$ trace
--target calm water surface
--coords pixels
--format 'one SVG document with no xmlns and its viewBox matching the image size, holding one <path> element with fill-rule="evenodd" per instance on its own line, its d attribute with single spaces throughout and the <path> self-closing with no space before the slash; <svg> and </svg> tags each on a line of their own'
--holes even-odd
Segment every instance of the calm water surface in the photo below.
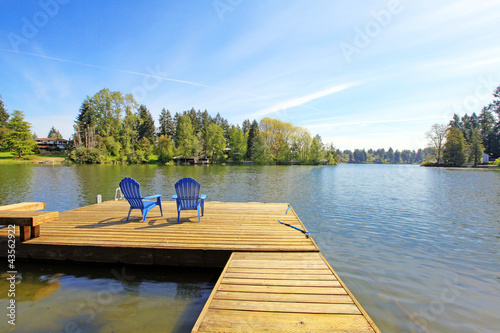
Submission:
<svg viewBox="0 0 500 333">
<path fill-rule="evenodd" d="M 25 201 L 45 201 L 48 209 L 62 211 L 94 203 L 98 193 L 106 200 L 113 199 L 118 182 L 127 175 L 140 181 L 144 193 L 162 193 L 165 200 L 174 194 L 173 183 L 185 176 L 197 178 L 209 200 L 242 202 L 288 202 L 292 205 L 313 236 L 322 252 L 383 332 L 499 332 L 500 321 L 500 170 L 446 169 L 391 165 L 342 165 L 337 167 L 273 166 L 243 166 L 177 167 L 96 165 L 90 166 L 0 165 L 0 205 Z M 22 267 L 22 280 L 18 287 L 18 331 L 61 331 L 102 332 L 147 330 L 154 331 L 189 332 L 218 276 L 218 271 L 190 271 L 161 268 L 114 267 L 89 265 L 45 265 L 24 263 Z M 10 329 L 3 320 L 0 331 Z M 6 282 L 0 281 L 1 290 L 7 290 Z M 8 301 L 0 298 L 0 308 Z"/>
</svg>

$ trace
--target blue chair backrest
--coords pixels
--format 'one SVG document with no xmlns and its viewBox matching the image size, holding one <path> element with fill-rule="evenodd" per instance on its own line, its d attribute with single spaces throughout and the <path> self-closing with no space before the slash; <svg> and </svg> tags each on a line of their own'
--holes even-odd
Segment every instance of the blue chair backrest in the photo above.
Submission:
<svg viewBox="0 0 500 333">
<path fill-rule="evenodd" d="M 124 196 L 130 204 L 132 208 L 138 208 L 142 209 L 144 204 L 142 198 L 141 194 L 140 185 L 137 181 L 130 177 L 126 177 L 121 181 L 119 185 L 122 192 Z"/>
<path fill-rule="evenodd" d="M 175 184 L 175 189 L 178 197 L 177 199 L 179 203 L 183 209 L 196 209 L 200 195 L 200 184 L 195 180 L 191 178 L 183 178 Z"/>
</svg>

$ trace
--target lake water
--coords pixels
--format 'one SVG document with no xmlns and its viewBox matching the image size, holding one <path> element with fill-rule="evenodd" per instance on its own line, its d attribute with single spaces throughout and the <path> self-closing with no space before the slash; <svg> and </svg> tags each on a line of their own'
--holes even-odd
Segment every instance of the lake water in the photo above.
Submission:
<svg viewBox="0 0 500 333">
<path fill-rule="evenodd" d="M 336 167 L 284 166 L 132 166 L 110 165 L 68 166 L 34 165 L 0 165 L 0 205 L 25 201 L 45 201 L 49 210 L 63 211 L 94 203 L 97 194 L 101 194 L 104 200 L 112 200 L 120 179 L 129 175 L 139 181 L 145 194 L 161 193 L 166 201 L 174 192 L 173 184 L 182 177 L 193 177 L 199 181 L 209 200 L 241 202 L 289 202 L 310 232 L 324 255 L 383 332 L 499 332 L 500 325 L 500 170 L 423 168 L 410 165 L 341 165 Z M 39 331 L 106 332 L 145 329 L 149 331 L 189 332 L 221 271 L 86 265 L 44 265 L 23 263 L 19 289 L 17 330 L 22 331 Z M 0 307 L 5 309 L 6 293 L 1 292 Z M 0 331 L 11 330 L 4 319 L 0 324 Z M 0 281 L 1 290 L 6 290 L 6 281 Z"/>
</svg>

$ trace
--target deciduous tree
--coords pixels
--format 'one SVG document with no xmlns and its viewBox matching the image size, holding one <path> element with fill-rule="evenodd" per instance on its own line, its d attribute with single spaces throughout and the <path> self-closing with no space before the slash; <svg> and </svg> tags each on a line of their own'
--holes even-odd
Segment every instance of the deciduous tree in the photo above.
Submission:
<svg viewBox="0 0 500 333">
<path fill-rule="evenodd" d="M 226 147 L 226 140 L 224 136 L 224 132 L 222 128 L 214 123 L 212 123 L 208 126 L 207 130 L 206 155 L 211 159 L 218 160 L 222 160 L 224 156 L 224 150 Z"/>
<path fill-rule="evenodd" d="M 187 158 L 194 157 L 200 150 L 199 141 L 196 135 L 195 135 L 190 116 L 187 114 L 183 114 L 185 115 L 180 116 L 177 124 L 176 133 L 176 145 L 178 154 L 182 155 L 185 159 Z"/>
<path fill-rule="evenodd" d="M 172 160 L 174 156 L 174 152 L 172 140 L 170 137 L 164 135 L 160 135 L 158 139 L 158 143 L 157 145 L 156 152 L 158 156 L 158 161 L 160 164 L 164 164 L 171 161 Z"/>
<path fill-rule="evenodd" d="M 441 156 L 443 149 L 446 137 L 447 131 L 447 126 L 442 124 L 433 124 L 430 131 L 427 132 L 426 135 L 429 144 L 429 148 L 433 150 L 436 155 L 436 160 L 437 164 L 441 164 Z"/>
<path fill-rule="evenodd" d="M 230 154 L 233 161 L 238 162 L 243 161 L 246 153 L 246 146 L 245 137 L 241 129 L 233 125 L 230 130 L 229 134 L 230 138 L 229 142 Z"/>
</svg>

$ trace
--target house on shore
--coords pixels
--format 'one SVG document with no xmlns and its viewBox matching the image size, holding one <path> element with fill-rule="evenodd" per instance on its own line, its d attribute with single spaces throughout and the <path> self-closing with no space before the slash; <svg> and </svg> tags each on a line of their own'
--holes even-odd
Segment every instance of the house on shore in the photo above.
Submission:
<svg viewBox="0 0 500 333">
<path fill-rule="evenodd" d="M 42 149 L 57 148 L 62 149 L 66 149 L 66 148 L 68 144 L 69 140 L 65 139 L 45 138 L 38 138 L 34 140 L 36 141 L 39 148 Z"/>
</svg>

